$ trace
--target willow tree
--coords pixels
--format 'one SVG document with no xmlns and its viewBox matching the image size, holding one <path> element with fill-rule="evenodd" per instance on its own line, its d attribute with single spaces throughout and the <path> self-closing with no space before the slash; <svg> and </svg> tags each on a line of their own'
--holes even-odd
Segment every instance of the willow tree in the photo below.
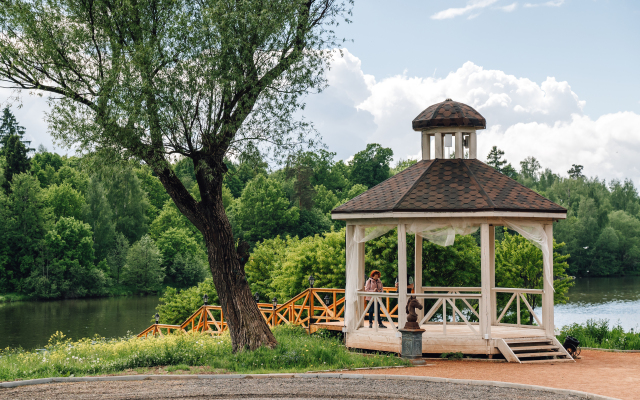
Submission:
<svg viewBox="0 0 640 400">
<path fill-rule="evenodd" d="M 157 175 L 178 208 L 203 234 L 208 250 L 209 265 L 231 335 L 234 351 L 276 345 L 275 340 L 253 300 L 222 202 L 222 184 L 227 168 L 223 160 L 240 156 L 248 151 L 272 151 L 272 157 L 283 157 L 282 152 L 314 140 L 307 125 L 294 119 L 303 105 L 301 96 L 322 89 L 326 83 L 324 72 L 339 43 L 332 29 L 338 22 L 347 21 L 353 0 L 0 0 L 0 80 L 6 88 L 50 94 L 51 110 L 47 117 L 51 133 L 62 144 L 109 158 L 139 159 L 149 165 Z M 196 200 L 172 170 L 170 162 L 184 156 L 193 160 L 201 200 Z"/>
</svg>

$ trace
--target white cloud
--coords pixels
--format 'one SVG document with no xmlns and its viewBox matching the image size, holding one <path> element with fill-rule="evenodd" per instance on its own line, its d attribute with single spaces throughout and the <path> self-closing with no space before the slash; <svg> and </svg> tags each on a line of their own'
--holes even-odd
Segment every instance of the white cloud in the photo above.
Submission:
<svg viewBox="0 0 640 400">
<path fill-rule="evenodd" d="M 431 18 L 436 20 L 449 19 L 464 15 L 474 10 L 485 8 L 497 2 L 497 0 L 470 0 L 465 7 L 455 8 L 450 8 L 436 13 L 431 16 Z"/>
<path fill-rule="evenodd" d="M 518 2 L 515 2 L 511 4 L 506 6 L 499 7 L 497 8 L 505 12 L 510 12 L 514 11 L 517 7 Z"/>
<path fill-rule="evenodd" d="M 564 4 L 565 0 L 551 0 L 553 1 L 549 1 L 542 3 L 533 3 L 535 4 L 529 3 L 525 3 L 524 6 L 528 8 L 544 6 L 551 7 L 558 7 Z"/>
<path fill-rule="evenodd" d="M 321 95 L 308 97 L 308 109 L 313 115 L 305 113 L 316 125 L 331 150 L 337 152 L 340 159 L 345 159 L 374 142 L 393 149 L 396 159 L 419 155 L 420 135 L 411 129 L 411 121 L 425 108 L 448 97 L 470 105 L 480 112 L 487 119 L 487 129 L 480 132 L 478 142 L 480 159 L 484 159 L 494 144 L 506 152 L 505 157 L 514 167 L 519 168 L 519 162 L 528 156 L 535 156 L 544 167 L 563 174 L 574 164 L 584 165 L 586 175 L 608 179 L 630 177 L 640 187 L 640 166 L 637 162 L 637 156 L 640 152 L 640 135 L 636 132 L 640 123 L 640 115 L 632 112 L 622 112 L 603 115 L 596 119 L 585 116 L 582 111 L 585 104 L 571 89 L 570 84 L 551 77 L 539 83 L 523 77 L 517 77 L 498 70 L 487 70 L 469 61 L 443 78 L 408 76 L 404 74 L 378 80 L 362 73 L 359 59 L 345 50 L 345 57 L 335 62 L 329 77 L 330 88 Z"/>
</svg>

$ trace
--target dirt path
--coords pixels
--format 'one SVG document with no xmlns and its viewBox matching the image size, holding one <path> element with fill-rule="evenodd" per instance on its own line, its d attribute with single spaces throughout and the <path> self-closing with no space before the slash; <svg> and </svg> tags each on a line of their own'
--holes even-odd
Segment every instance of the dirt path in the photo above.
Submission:
<svg viewBox="0 0 640 400">
<path fill-rule="evenodd" d="M 496 400 L 510 399 L 525 400 L 582 400 L 576 395 L 562 395 L 539 391 L 483 386 L 475 386 L 427 382 L 411 380 L 372 380 L 300 378 L 281 379 L 263 378 L 261 379 L 239 379 L 231 381 L 227 379 L 210 379 L 175 381 L 100 382 L 50 384 L 29 386 L 0 390 L 0 399 L 23 400 L 41 399 L 46 400 L 135 400 L 150 399 L 157 400 L 180 399 L 196 399 L 235 400 L 239 399 L 270 400 L 348 399 L 355 400 Z"/>
<path fill-rule="evenodd" d="M 573 363 L 539 364 L 525 364 L 455 361 L 427 361 L 434 366 L 425 367 L 390 369 L 363 371 L 354 371 L 354 373 L 363 374 L 371 373 L 375 374 L 428 376 L 461 379 L 488 380 L 528 384 L 582 391 L 628 400 L 640 400 L 640 353 L 617 353 L 598 351 L 583 350 L 580 359 Z"/>
</svg>

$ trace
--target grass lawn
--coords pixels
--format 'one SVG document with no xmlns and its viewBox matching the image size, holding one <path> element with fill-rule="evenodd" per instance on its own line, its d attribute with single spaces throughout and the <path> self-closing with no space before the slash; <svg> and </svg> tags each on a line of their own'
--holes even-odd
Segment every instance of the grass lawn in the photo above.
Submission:
<svg viewBox="0 0 640 400">
<path fill-rule="evenodd" d="M 19 349 L 7 349 L 0 351 L 0 381 L 53 377 L 98 375 L 128 373 L 163 373 L 167 372 L 188 373 L 277 373 L 384 366 L 410 365 L 407 361 L 401 359 L 394 355 L 378 354 L 364 354 L 348 351 L 339 340 L 322 331 L 310 336 L 299 326 L 279 326 L 273 330 L 279 345 L 274 349 L 262 348 L 252 352 L 232 353 L 231 341 L 228 334 L 216 337 L 205 334 L 173 334 L 168 336 L 143 339 L 132 337 L 118 339 L 92 338 L 72 342 L 59 332 L 51 338 L 44 352 L 32 352 Z"/>
</svg>

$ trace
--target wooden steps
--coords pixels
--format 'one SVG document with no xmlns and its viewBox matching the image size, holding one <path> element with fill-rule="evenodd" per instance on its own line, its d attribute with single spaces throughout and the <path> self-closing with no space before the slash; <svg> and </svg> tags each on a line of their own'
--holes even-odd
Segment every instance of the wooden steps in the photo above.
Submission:
<svg viewBox="0 0 640 400">
<path fill-rule="evenodd" d="M 498 339 L 498 348 L 505 357 L 508 362 L 527 363 L 571 362 L 574 361 L 561 344 L 554 338 L 539 337 L 541 338 L 511 339 Z"/>
</svg>

